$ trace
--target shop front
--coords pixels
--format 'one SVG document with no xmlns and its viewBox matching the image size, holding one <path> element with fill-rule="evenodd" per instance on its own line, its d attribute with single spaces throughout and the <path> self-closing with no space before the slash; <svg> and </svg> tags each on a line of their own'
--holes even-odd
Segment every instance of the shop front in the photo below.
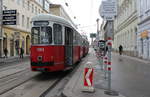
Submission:
<svg viewBox="0 0 150 97">
<path fill-rule="evenodd" d="M 140 56 L 144 59 L 149 59 L 150 57 L 150 43 L 149 32 L 150 31 L 146 30 L 140 33 L 140 41 L 139 42 L 140 46 L 139 44 L 140 48 Z"/>
</svg>

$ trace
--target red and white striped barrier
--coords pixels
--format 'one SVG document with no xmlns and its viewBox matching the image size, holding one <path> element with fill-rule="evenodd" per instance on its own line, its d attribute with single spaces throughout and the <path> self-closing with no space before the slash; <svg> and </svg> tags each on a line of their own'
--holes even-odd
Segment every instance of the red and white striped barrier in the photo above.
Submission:
<svg viewBox="0 0 150 97">
<path fill-rule="evenodd" d="M 103 57 L 103 64 L 106 65 L 107 65 L 108 58 L 105 54 L 105 57 Z"/>
<path fill-rule="evenodd" d="M 87 62 L 84 69 L 84 79 L 83 83 L 84 81 L 83 85 L 84 83 L 83 90 L 81 91 L 86 92 L 94 92 L 93 82 L 94 72 L 94 68 L 92 67 L 92 63 L 91 62 Z"/>
<path fill-rule="evenodd" d="M 112 70 L 111 65 L 112 64 L 111 61 L 111 51 L 110 52 L 108 55 L 108 61 L 107 65 L 108 63 L 107 70 L 110 71 Z M 107 46 L 111 49 L 112 45 L 112 38 L 110 37 L 108 37 L 107 44 Z"/>
</svg>

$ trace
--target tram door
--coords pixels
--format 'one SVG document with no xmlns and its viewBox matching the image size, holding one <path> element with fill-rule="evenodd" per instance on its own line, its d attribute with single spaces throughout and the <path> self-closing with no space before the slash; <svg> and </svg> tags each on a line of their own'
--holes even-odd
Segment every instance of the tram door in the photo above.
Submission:
<svg viewBox="0 0 150 97">
<path fill-rule="evenodd" d="M 72 65 L 73 63 L 73 30 L 71 28 L 67 27 L 65 27 L 65 65 L 68 66 Z"/>
</svg>

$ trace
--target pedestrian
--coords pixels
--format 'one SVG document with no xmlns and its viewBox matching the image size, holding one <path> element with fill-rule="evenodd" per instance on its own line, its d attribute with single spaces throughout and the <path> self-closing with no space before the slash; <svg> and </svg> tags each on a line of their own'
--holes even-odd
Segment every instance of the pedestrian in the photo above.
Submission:
<svg viewBox="0 0 150 97">
<path fill-rule="evenodd" d="M 23 58 L 24 51 L 23 48 L 20 48 L 20 58 L 24 59 Z"/>
<path fill-rule="evenodd" d="M 8 51 L 6 47 L 4 50 L 5 59 L 6 58 L 7 58 Z"/>
<path fill-rule="evenodd" d="M 123 46 L 121 44 L 119 47 L 119 54 L 122 55 L 123 50 Z"/>
</svg>

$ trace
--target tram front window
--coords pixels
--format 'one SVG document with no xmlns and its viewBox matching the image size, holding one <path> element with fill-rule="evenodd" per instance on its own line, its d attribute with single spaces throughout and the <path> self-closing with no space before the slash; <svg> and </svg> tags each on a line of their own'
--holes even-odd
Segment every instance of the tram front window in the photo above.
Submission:
<svg viewBox="0 0 150 97">
<path fill-rule="evenodd" d="M 33 27 L 32 30 L 32 44 L 51 44 L 52 42 L 52 28 L 50 27 L 40 27 L 42 28 L 38 27 Z"/>
</svg>

